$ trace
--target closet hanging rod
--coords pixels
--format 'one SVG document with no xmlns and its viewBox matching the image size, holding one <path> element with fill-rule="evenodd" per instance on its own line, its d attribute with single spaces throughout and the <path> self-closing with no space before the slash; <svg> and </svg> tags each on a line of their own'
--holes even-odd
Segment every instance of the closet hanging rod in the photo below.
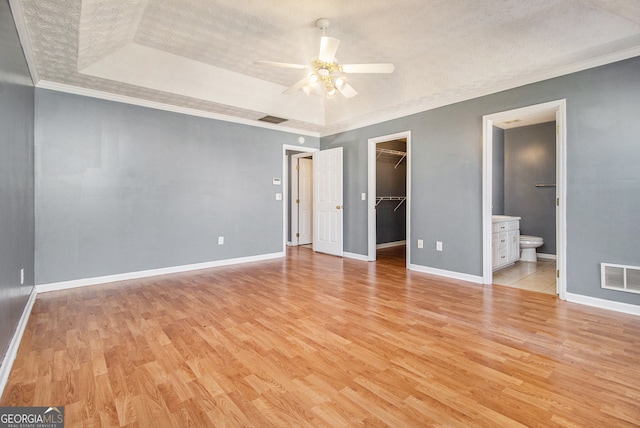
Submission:
<svg viewBox="0 0 640 428">
<path fill-rule="evenodd" d="M 395 155 L 402 156 L 406 156 L 406 152 L 402 151 L 392 150 L 391 149 L 377 148 L 376 151 L 380 154 L 382 153 Z"/>
<path fill-rule="evenodd" d="M 406 196 L 383 196 L 381 197 L 376 197 L 376 202 L 375 206 L 377 207 L 381 201 L 400 201 L 396 207 L 395 206 L 394 211 L 398 211 L 396 210 L 405 202 L 406 198 Z"/>
<path fill-rule="evenodd" d="M 535 184 L 534 187 L 556 187 L 556 184 L 554 183 L 537 183 L 539 184 Z"/>
</svg>

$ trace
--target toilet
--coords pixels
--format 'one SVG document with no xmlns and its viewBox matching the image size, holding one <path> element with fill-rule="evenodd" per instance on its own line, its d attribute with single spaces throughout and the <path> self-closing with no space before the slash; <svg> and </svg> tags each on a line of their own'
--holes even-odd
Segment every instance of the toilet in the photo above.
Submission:
<svg viewBox="0 0 640 428">
<path fill-rule="evenodd" d="M 526 235 L 520 235 L 519 243 L 520 243 L 521 254 L 520 261 L 537 262 L 536 249 L 544 244 L 543 240 L 541 237 Z"/>
</svg>

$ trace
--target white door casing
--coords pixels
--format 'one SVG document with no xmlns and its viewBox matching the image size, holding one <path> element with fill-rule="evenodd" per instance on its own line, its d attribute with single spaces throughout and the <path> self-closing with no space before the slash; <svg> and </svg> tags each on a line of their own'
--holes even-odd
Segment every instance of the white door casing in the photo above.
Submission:
<svg viewBox="0 0 640 428">
<path fill-rule="evenodd" d="M 343 149 L 339 148 L 317 151 L 313 155 L 313 250 L 319 252 L 340 256 L 343 256 Z"/>
<path fill-rule="evenodd" d="M 405 131 L 397 133 L 368 139 L 368 242 L 367 261 L 376 261 L 376 173 L 376 145 L 384 142 L 401 139 L 405 139 L 406 143 L 406 199 L 405 203 L 406 209 L 406 268 L 410 267 L 411 242 L 411 143 L 411 131 Z"/>
<path fill-rule="evenodd" d="M 313 190 L 312 185 L 313 181 L 312 172 L 312 158 L 298 158 L 298 202 L 297 206 L 298 210 L 298 230 L 299 236 L 297 241 L 299 245 L 312 244 L 313 206 Z"/>
<path fill-rule="evenodd" d="M 283 166 L 282 175 L 283 179 L 282 183 L 283 201 L 290 201 L 290 197 L 288 187 L 291 177 L 290 178 L 289 158 L 288 151 L 304 153 L 312 153 L 318 151 L 318 148 L 291 145 L 287 144 L 283 144 L 282 148 L 283 162 Z M 289 211 L 292 206 L 288 203 L 282 203 L 282 208 L 283 212 L 282 217 L 283 222 L 282 227 L 283 238 L 282 243 L 282 255 L 286 254 L 287 245 L 290 229 L 290 218 Z"/>
<path fill-rule="evenodd" d="M 493 279 L 492 264 L 491 234 L 492 218 L 492 186 L 493 126 L 494 122 L 503 121 L 523 116 L 538 114 L 542 112 L 555 112 L 556 122 L 556 213 L 556 266 L 557 272 L 556 291 L 560 299 L 566 300 L 567 289 L 566 248 L 567 237 L 566 232 L 566 222 L 567 178 L 566 172 L 567 154 L 567 136 L 566 99 L 559 100 L 483 116 L 483 282 L 490 285 Z"/>
</svg>

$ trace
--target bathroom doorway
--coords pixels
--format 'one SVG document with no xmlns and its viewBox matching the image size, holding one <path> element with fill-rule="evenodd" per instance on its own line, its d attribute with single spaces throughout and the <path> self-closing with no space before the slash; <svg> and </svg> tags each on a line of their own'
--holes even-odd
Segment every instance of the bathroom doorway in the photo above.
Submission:
<svg viewBox="0 0 640 428">
<path fill-rule="evenodd" d="M 552 102 L 484 116 L 483 122 L 483 279 L 485 284 L 489 284 L 501 282 L 506 285 L 520 284 L 520 288 L 536 289 L 532 282 L 541 281 L 541 287 L 565 300 L 566 288 L 566 271 L 565 262 L 566 232 L 565 225 L 566 213 L 563 201 L 566 196 L 566 113 L 565 99 Z M 499 191 L 500 177 L 495 174 L 494 163 L 500 164 L 500 158 L 495 156 L 500 148 L 500 131 L 530 126 L 544 123 L 552 127 L 552 131 L 555 135 L 555 175 L 554 179 L 528 184 L 538 192 L 535 197 L 543 196 L 548 198 L 551 191 L 551 203 L 555 203 L 555 232 L 553 236 L 547 231 L 547 252 L 555 252 L 556 258 L 554 264 L 551 256 L 546 258 L 541 250 L 540 263 L 516 262 L 516 269 L 492 272 L 492 214 L 510 214 L 524 217 L 525 233 L 528 227 L 541 227 L 531 225 L 532 216 L 522 214 L 528 210 L 525 206 L 518 213 L 507 213 L 508 210 L 514 210 L 513 206 L 505 207 L 504 199 Z M 534 147 L 529 152 L 520 151 L 519 156 L 528 156 L 533 161 L 540 155 Z M 555 290 L 549 288 L 555 281 Z M 555 121 L 555 126 L 548 124 Z"/>
<path fill-rule="evenodd" d="M 404 250 L 404 265 L 408 267 L 410 258 L 410 226 L 410 173 L 411 131 L 368 139 L 368 261 L 376 261 L 378 251 L 395 252 Z M 367 194 L 362 193 L 362 200 L 366 199 Z"/>
</svg>

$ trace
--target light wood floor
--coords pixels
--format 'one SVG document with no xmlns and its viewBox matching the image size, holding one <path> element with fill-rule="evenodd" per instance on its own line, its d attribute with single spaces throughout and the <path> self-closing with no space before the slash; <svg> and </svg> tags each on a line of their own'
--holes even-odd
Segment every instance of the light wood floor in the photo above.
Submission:
<svg viewBox="0 0 640 428">
<path fill-rule="evenodd" d="M 508 267 L 497 271 L 493 275 L 493 283 L 522 289 L 556 295 L 556 260 L 540 259 L 536 262 L 516 261 L 514 265 Z"/>
<path fill-rule="evenodd" d="M 68 427 L 273 426 L 485 426 L 600 427 L 640 425 L 640 318 L 559 301 L 553 296 L 500 286 L 482 286 L 404 270 L 393 248 L 388 263 L 380 250 L 378 264 L 321 255 L 304 248 L 290 248 L 287 258 L 42 294 L 38 296 L 2 399 L 1 406 L 64 405 Z"/>
</svg>

